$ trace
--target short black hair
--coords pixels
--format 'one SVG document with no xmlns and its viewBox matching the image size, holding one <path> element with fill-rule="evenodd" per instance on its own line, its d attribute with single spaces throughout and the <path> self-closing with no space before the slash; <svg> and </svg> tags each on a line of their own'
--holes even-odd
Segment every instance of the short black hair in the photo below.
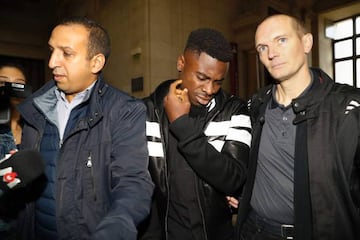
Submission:
<svg viewBox="0 0 360 240">
<path fill-rule="evenodd" d="M 193 51 L 200 53 L 204 52 L 212 57 L 217 59 L 223 62 L 229 62 L 233 59 L 233 54 L 231 46 L 229 42 L 225 38 L 222 33 L 216 30 L 208 28 L 201 28 L 191 32 L 187 40 L 184 52 L 188 50 Z"/>
<path fill-rule="evenodd" d="M 25 79 L 23 80 L 27 81 L 27 75 L 25 69 L 23 65 L 17 62 L 13 61 L 0 61 L 0 69 L 2 69 L 6 67 L 15 68 L 21 72 L 24 75 Z"/>
<path fill-rule="evenodd" d="M 69 26 L 67 25 L 72 25 L 76 24 L 84 26 L 89 32 L 88 57 L 91 58 L 100 53 L 104 55 L 106 59 L 110 56 L 111 48 L 110 38 L 105 28 L 98 23 L 84 16 L 72 16 L 64 19 L 57 24 L 57 26 L 62 25 Z"/>
</svg>

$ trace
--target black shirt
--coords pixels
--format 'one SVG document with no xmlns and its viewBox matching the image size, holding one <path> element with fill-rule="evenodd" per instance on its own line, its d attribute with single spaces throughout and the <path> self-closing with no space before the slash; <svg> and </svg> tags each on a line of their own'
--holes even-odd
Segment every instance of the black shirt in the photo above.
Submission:
<svg viewBox="0 0 360 240">
<path fill-rule="evenodd" d="M 168 233 L 168 240 L 189 240 L 194 239 L 193 235 L 197 236 L 204 233 L 194 233 L 192 229 L 202 229 L 197 227 L 194 228 L 194 224 L 198 224 L 202 222 L 202 218 L 201 213 L 197 191 L 196 174 L 191 168 L 184 157 L 178 150 L 178 142 L 175 136 L 170 131 L 167 152 L 168 165 L 169 173 L 168 171 L 170 193 L 169 208 L 167 223 Z M 204 127 L 207 112 L 205 107 L 198 107 L 192 106 L 189 116 L 198 120 L 204 123 Z"/>
</svg>

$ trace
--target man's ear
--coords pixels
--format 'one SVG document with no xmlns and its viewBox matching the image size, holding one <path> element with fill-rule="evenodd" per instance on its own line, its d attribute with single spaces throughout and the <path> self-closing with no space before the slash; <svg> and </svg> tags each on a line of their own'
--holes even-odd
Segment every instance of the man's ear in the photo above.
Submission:
<svg viewBox="0 0 360 240">
<path fill-rule="evenodd" d="M 94 56 L 91 60 L 91 72 L 95 74 L 96 74 L 102 70 L 105 64 L 105 56 L 102 54 L 98 54 Z"/>
<path fill-rule="evenodd" d="M 311 33 L 306 33 L 302 38 L 302 40 L 304 48 L 304 52 L 307 54 L 311 51 L 313 44 L 313 37 Z"/>
<path fill-rule="evenodd" d="M 177 60 L 177 70 L 180 72 L 182 72 L 185 64 L 185 60 L 184 55 L 180 55 Z"/>
</svg>

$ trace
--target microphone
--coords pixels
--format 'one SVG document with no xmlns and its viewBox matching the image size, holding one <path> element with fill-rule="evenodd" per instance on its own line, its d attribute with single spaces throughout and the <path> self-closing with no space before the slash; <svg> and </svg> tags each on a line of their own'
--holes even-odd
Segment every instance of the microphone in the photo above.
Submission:
<svg viewBox="0 0 360 240">
<path fill-rule="evenodd" d="M 0 190 L 6 192 L 13 189 L 17 189 L 26 186 L 37 178 L 44 173 L 45 168 L 45 164 L 43 159 L 40 153 L 36 151 L 30 150 L 23 150 L 15 153 L 0 160 Z"/>
</svg>

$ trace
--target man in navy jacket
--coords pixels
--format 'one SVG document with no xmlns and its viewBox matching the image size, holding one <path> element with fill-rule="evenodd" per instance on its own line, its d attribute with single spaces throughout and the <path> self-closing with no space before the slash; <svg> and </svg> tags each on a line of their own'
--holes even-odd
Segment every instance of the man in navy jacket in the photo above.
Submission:
<svg viewBox="0 0 360 240">
<path fill-rule="evenodd" d="M 100 74 L 110 52 L 110 42 L 108 34 L 100 25 L 86 18 L 71 18 L 63 21 L 53 29 L 49 42 L 51 54 L 49 64 L 53 74 L 53 79 L 27 99 L 19 108 L 24 120 L 23 135 L 21 149 L 36 149 L 40 151 L 46 162 L 45 174 L 48 180 L 45 189 L 37 200 L 28 204 L 20 219 L 20 232 L 25 239 L 136 239 L 137 232 L 136 225 L 148 215 L 153 187 L 147 168 L 148 160 L 145 132 L 145 107 L 143 103 L 106 84 Z"/>
</svg>

